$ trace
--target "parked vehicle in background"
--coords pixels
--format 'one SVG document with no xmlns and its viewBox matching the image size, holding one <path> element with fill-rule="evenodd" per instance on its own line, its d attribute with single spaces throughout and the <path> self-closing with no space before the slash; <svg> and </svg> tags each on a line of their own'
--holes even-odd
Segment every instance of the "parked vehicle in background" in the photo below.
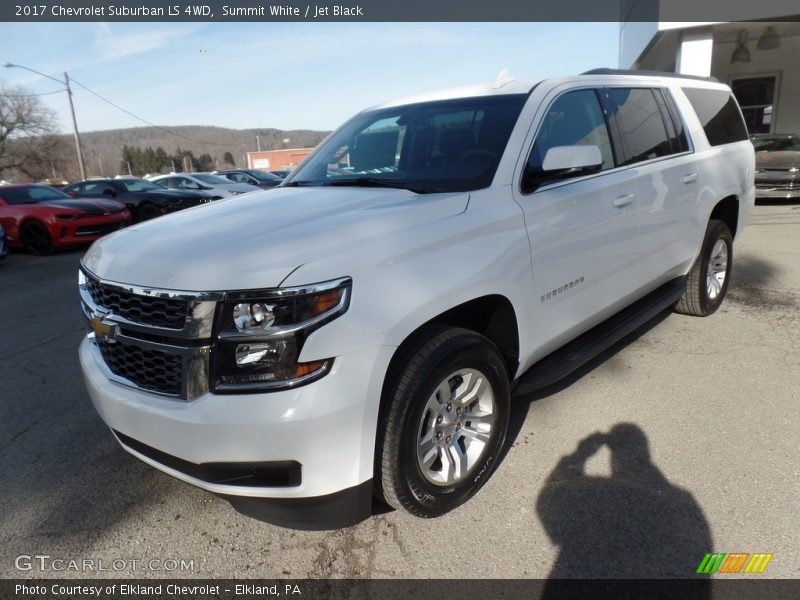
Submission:
<svg viewBox="0 0 800 600">
<path fill-rule="evenodd" d="M 4 228 L 0 225 L 0 260 L 5 259 L 9 252 L 7 244 L 6 235 Z"/>
<path fill-rule="evenodd" d="M 393 507 L 420 517 L 437 517 L 468 501 L 488 479 L 503 453 L 513 388 L 519 395 L 550 386 L 666 309 L 702 317 L 719 309 L 730 281 L 734 239 L 746 224 L 753 207 L 754 154 L 739 107 L 727 86 L 708 80 L 602 72 L 535 82 L 509 81 L 413 97 L 362 111 L 328 137 L 265 203 L 259 195 L 167 217 L 96 243 L 83 259 L 79 279 L 82 309 L 93 330 L 81 343 L 80 358 L 90 399 L 124 448 L 152 466 L 223 497 L 243 513 L 297 528 L 346 526 L 369 516 L 374 493 Z"/>
<path fill-rule="evenodd" d="M 751 137 L 756 153 L 756 168 L 755 183 L 757 199 L 800 199 L 800 134 L 759 134 Z"/>
<path fill-rule="evenodd" d="M 257 186 L 244 183 L 236 183 L 226 178 L 208 173 L 180 173 L 151 177 L 150 181 L 172 190 L 206 191 L 222 197 L 227 197 L 260 190 Z"/>
<path fill-rule="evenodd" d="M 226 169 L 228 170 L 214 171 L 211 175 L 218 175 L 236 183 L 243 183 L 253 185 L 263 189 L 270 189 L 279 185 L 284 179 L 271 173 L 252 169 Z"/>
<path fill-rule="evenodd" d="M 113 200 L 86 198 L 74 198 L 64 192 L 48 186 L 33 184 L 14 184 L 0 187 L 0 224 L 5 229 L 8 246 L 15 248 L 23 248 L 36 255 L 48 254 L 54 249 L 90 243 L 109 233 L 116 231 L 130 224 L 131 216 L 124 204 Z"/>
<path fill-rule="evenodd" d="M 80 197 L 103 198 L 114 199 L 124 203 L 133 215 L 136 222 L 148 220 L 165 214 L 211 202 L 220 199 L 222 195 L 199 190 L 186 191 L 168 190 L 157 184 L 144 179 L 132 178 L 102 179 L 93 179 L 75 183 L 62 188 L 65 192 Z"/>
<path fill-rule="evenodd" d="M 292 171 L 290 170 L 274 170 L 268 172 L 282 179 L 284 179 L 290 175 Z"/>
</svg>

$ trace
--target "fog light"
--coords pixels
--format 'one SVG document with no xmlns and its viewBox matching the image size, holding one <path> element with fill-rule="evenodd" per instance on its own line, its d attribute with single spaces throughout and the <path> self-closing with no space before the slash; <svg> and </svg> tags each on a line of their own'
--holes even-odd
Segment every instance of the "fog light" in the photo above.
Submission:
<svg viewBox="0 0 800 600">
<path fill-rule="evenodd" d="M 281 355 L 286 349 L 286 341 L 279 341 L 278 342 L 247 344 L 243 344 L 237 345 L 235 352 L 235 361 L 238 366 L 269 366 L 273 365 L 279 360 Z"/>
</svg>

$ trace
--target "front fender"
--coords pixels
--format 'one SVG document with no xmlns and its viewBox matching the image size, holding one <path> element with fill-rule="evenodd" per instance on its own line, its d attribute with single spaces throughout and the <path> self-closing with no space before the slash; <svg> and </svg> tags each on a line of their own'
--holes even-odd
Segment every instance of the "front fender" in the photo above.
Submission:
<svg viewBox="0 0 800 600">
<path fill-rule="evenodd" d="M 379 346 L 399 346 L 413 331 L 447 310 L 472 299 L 495 294 L 507 297 L 516 309 L 527 305 L 532 293 L 529 243 L 519 207 L 511 201 L 505 202 L 487 189 L 485 194 L 475 193 L 466 212 L 409 231 L 386 237 L 353 251 L 320 258 L 295 270 L 281 285 L 293 286 L 345 276 L 352 277 L 353 285 L 349 310 L 341 317 L 312 333 L 305 344 L 299 359 L 304 362 L 333 357 Z M 526 311 L 516 310 L 522 351 L 528 322 Z"/>
</svg>

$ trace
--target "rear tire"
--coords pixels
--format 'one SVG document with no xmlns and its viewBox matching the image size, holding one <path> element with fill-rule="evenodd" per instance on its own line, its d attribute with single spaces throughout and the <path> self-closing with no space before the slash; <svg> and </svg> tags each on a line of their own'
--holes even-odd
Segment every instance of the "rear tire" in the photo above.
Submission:
<svg viewBox="0 0 800 600">
<path fill-rule="evenodd" d="M 53 249 L 51 236 L 46 227 L 37 221 L 30 221 L 22 227 L 22 239 L 25 249 L 30 253 L 39 256 L 47 255 L 51 253 Z"/>
<path fill-rule="evenodd" d="M 700 254 L 687 277 L 685 291 L 675 307 L 675 312 L 693 316 L 708 316 L 717 310 L 725 297 L 730 279 L 733 261 L 732 235 L 726 223 L 716 220 L 711 220 L 708 225 Z"/>
<path fill-rule="evenodd" d="M 437 327 L 427 331 L 405 348 L 387 377 L 379 426 L 375 479 L 379 493 L 387 504 L 422 518 L 439 516 L 463 504 L 483 486 L 496 465 L 505 440 L 509 417 L 510 391 L 508 372 L 500 351 L 490 340 L 472 331 L 458 328 Z"/>
</svg>

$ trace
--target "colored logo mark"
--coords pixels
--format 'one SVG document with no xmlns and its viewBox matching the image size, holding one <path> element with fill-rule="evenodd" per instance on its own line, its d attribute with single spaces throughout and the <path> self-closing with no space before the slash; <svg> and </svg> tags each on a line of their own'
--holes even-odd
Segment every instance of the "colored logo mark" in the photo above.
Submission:
<svg viewBox="0 0 800 600">
<path fill-rule="evenodd" d="M 701 574 L 712 574 L 716 573 L 725 574 L 735 574 L 743 572 L 750 574 L 759 574 L 764 572 L 767 566 L 773 557 L 773 553 L 706 553 L 703 559 L 697 569 L 696 573 Z"/>
</svg>

